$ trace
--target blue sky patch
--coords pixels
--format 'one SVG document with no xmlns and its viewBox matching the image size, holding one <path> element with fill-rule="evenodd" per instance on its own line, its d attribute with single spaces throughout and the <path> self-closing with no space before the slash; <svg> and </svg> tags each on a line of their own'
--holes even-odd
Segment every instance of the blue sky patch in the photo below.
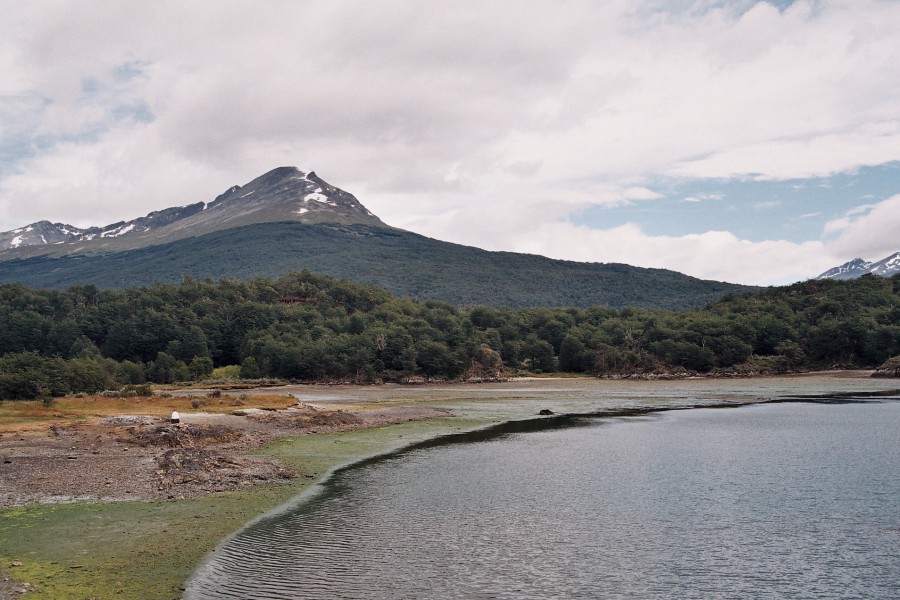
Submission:
<svg viewBox="0 0 900 600">
<path fill-rule="evenodd" d="M 649 235 L 681 236 L 715 230 L 732 232 L 740 238 L 756 242 L 774 239 L 781 239 L 800 242 L 821 238 L 824 225 L 829 221 L 843 216 L 852 208 L 880 202 L 900 192 L 900 161 L 882 165 L 861 168 L 855 172 L 839 174 L 827 177 L 773 181 L 745 180 L 663 180 L 648 184 L 648 188 L 662 195 L 661 199 L 637 202 L 613 208 L 591 207 L 571 217 L 571 223 L 597 229 L 608 229 L 628 223 L 638 224 Z"/>
</svg>

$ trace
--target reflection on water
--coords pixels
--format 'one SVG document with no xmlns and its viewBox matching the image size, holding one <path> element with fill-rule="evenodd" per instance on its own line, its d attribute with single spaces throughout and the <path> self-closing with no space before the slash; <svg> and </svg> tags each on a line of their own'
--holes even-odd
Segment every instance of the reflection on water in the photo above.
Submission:
<svg viewBox="0 0 900 600">
<path fill-rule="evenodd" d="M 425 444 L 338 472 L 316 496 L 293 510 L 254 522 L 220 547 L 187 586 L 189 598 L 896 598 L 900 572 L 896 549 L 900 543 L 899 401 L 765 404 L 725 410 L 708 408 L 661 413 L 632 412 L 627 416 L 571 417 L 525 422 Z"/>
</svg>

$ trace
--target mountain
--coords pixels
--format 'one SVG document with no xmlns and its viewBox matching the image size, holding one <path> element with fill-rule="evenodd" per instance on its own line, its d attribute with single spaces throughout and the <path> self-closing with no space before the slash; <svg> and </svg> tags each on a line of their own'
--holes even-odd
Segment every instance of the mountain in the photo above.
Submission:
<svg viewBox="0 0 900 600">
<path fill-rule="evenodd" d="M 900 273 L 900 251 L 895 253 L 877 262 L 869 262 L 860 258 L 856 258 L 841 265 L 828 270 L 817 277 L 816 279 L 828 279 L 845 280 L 854 279 L 867 274 L 871 274 L 882 277 L 890 277 L 896 274 Z"/>
<path fill-rule="evenodd" d="M 94 227 L 82 229 L 66 224 L 40 221 L 19 229 L 0 233 L 0 250 L 29 249 L 35 247 L 96 241 L 99 243 L 130 234 L 134 237 L 151 231 L 198 213 L 206 208 L 205 203 L 201 203 L 154 212 L 132 221 L 115 223 L 104 227 Z"/>
<path fill-rule="evenodd" d="M 900 252 L 895 252 L 895 253 L 883 259 L 872 264 L 869 272 L 875 275 L 883 277 L 891 277 L 900 272 Z"/>
<path fill-rule="evenodd" d="M 134 220 L 86 230 L 44 221 L 0 235 L 0 282 L 52 288 L 91 284 L 104 288 L 120 288 L 158 283 L 177 283 L 185 277 L 243 279 L 278 276 L 292 270 L 308 270 L 356 282 L 376 285 L 400 296 L 440 300 L 459 305 L 523 306 L 588 306 L 597 305 L 679 309 L 704 305 L 725 295 L 752 291 L 757 288 L 693 278 L 673 271 L 633 267 L 622 264 L 582 263 L 507 252 L 495 252 L 444 242 L 387 226 L 350 194 L 293 167 L 277 168 L 242 186 L 234 186 L 212 201 L 156 212 Z"/>
<path fill-rule="evenodd" d="M 293 167 L 279 167 L 242 186 L 235 185 L 209 203 L 201 202 L 187 206 L 157 211 L 135 220 L 82 230 L 70 225 L 43 221 L 0 234 L 0 260 L 40 255 L 61 256 L 73 254 L 119 251 L 160 244 L 244 225 L 267 222 L 288 221 L 311 224 L 324 222 L 346 224 L 364 224 L 387 227 L 352 195 L 326 183 L 313 172 L 305 173 Z"/>
<path fill-rule="evenodd" d="M 827 279 L 846 280 L 858 278 L 864 274 L 868 273 L 872 263 L 859 258 L 854 259 L 836 267 L 834 267 L 819 275 L 816 279 Z"/>
</svg>

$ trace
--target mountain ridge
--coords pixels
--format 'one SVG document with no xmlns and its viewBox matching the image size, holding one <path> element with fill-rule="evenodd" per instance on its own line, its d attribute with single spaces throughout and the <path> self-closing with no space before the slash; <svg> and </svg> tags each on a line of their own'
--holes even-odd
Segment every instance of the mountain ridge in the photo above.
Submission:
<svg viewBox="0 0 900 600">
<path fill-rule="evenodd" d="M 292 220 L 304 223 L 336 222 L 346 224 L 360 223 L 388 227 L 352 195 L 325 182 L 312 171 L 304 172 L 294 167 L 278 167 L 242 185 L 234 185 L 209 203 L 203 202 L 156 211 L 129 221 L 121 221 L 105 226 L 82 229 L 66 224 L 41 221 L 0 234 L 0 260 L 41 255 L 60 256 L 79 253 L 119 251 L 182 239 L 246 224 Z"/>
</svg>

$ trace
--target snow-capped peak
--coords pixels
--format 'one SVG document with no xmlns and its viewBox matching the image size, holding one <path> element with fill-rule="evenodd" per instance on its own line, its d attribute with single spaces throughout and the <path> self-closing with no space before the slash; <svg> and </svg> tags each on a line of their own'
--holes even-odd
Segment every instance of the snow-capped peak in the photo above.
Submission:
<svg viewBox="0 0 900 600">
<path fill-rule="evenodd" d="M 817 277 L 817 279 L 830 279 L 843 280 L 854 279 L 870 273 L 881 277 L 889 277 L 900 272 L 900 252 L 897 252 L 881 260 L 874 262 L 870 262 L 860 258 L 856 258 L 841 265 L 828 270 Z"/>
</svg>

